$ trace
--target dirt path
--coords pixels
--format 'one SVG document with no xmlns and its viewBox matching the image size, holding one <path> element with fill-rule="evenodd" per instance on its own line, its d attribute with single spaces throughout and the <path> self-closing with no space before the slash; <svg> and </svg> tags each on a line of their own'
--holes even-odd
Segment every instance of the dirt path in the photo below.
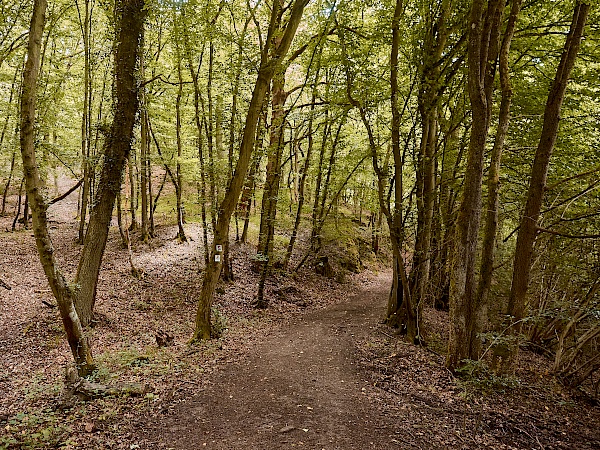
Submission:
<svg viewBox="0 0 600 450">
<path fill-rule="evenodd" d="M 156 448 L 160 445 L 178 449 L 202 448 L 225 449 L 270 449 L 298 447 L 316 449 L 345 449 L 388 448 L 395 447 L 393 423 L 385 418 L 369 398 L 370 385 L 357 366 L 354 341 L 369 334 L 381 315 L 390 283 L 389 274 L 384 274 L 344 303 L 308 314 L 289 326 L 278 329 L 248 355 L 223 367 L 206 388 L 196 396 L 181 403 L 158 422 L 150 425 L 148 448 Z"/>
</svg>

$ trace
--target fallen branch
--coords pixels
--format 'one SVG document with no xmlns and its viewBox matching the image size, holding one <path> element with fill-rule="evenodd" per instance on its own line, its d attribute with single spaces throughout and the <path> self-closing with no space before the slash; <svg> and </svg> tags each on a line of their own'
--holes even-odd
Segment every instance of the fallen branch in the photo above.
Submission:
<svg viewBox="0 0 600 450">
<path fill-rule="evenodd" d="M 8 290 L 11 290 L 11 287 L 5 282 L 1 279 L 0 280 L 0 286 Z"/>
<path fill-rule="evenodd" d="M 100 383 L 92 382 L 84 378 L 79 377 L 76 367 L 69 365 L 66 370 L 66 379 L 65 377 L 66 386 L 65 393 L 67 397 L 71 397 L 75 396 L 84 401 L 110 396 L 142 396 L 150 390 L 148 386 L 137 383 L 119 383 L 112 385 L 105 385 Z"/>
</svg>

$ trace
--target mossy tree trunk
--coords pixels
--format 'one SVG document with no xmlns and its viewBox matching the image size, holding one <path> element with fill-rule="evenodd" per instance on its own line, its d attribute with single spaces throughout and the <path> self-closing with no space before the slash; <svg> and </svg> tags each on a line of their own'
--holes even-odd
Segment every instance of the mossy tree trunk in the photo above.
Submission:
<svg viewBox="0 0 600 450">
<path fill-rule="evenodd" d="M 288 51 L 302 17 L 303 12 L 308 0 L 295 0 L 291 7 L 290 14 L 280 42 L 276 49 L 271 53 L 271 48 L 279 12 L 277 6 L 272 9 L 269 28 L 265 46 L 262 51 L 259 71 L 248 110 L 238 159 L 235 170 L 220 206 L 211 249 L 211 256 L 205 272 L 196 315 L 196 325 L 192 340 L 211 339 L 211 311 L 216 285 L 218 281 L 223 262 L 221 256 L 217 251 L 217 246 L 221 247 L 228 238 L 230 220 L 238 202 L 251 159 L 259 116 L 262 110 L 262 106 L 272 78 Z"/>
<path fill-rule="evenodd" d="M 512 333 L 518 336 L 526 311 L 526 298 L 532 262 L 534 245 L 538 231 L 538 220 L 540 216 L 545 192 L 550 161 L 557 137 L 560 119 L 560 113 L 564 98 L 568 81 L 577 56 L 590 8 L 588 4 L 577 2 L 569 32 L 564 47 L 559 65 L 547 99 L 544 115 L 542 131 L 532 167 L 526 204 L 523 212 L 517 237 L 513 270 L 512 282 L 508 305 L 508 314 L 512 319 Z M 511 352 L 505 364 L 506 371 L 513 367 L 518 353 L 518 345 L 511 348 Z"/>
<path fill-rule="evenodd" d="M 114 58 L 115 62 L 115 104 L 112 124 L 104 145 L 104 160 L 80 259 L 75 282 L 81 287 L 77 296 L 76 309 L 84 326 L 91 322 L 94 307 L 99 271 L 107 240 L 109 227 L 117 195 L 120 190 L 122 174 L 130 152 L 133 135 L 133 129 L 138 108 L 138 85 L 136 73 L 145 16 L 144 0 L 121 0 L 116 4 L 118 21 L 117 32 L 117 40 Z"/>
<path fill-rule="evenodd" d="M 465 359 L 478 359 L 481 345 L 478 334 L 483 312 L 482 307 L 476 296 L 477 284 L 475 270 L 481 213 L 484 152 L 490 124 L 493 83 L 498 52 L 500 23 L 505 3 L 500 0 L 474 0 L 469 16 L 468 61 L 468 91 L 472 112 L 472 121 L 463 193 L 458 213 L 456 239 L 454 247 L 450 291 L 450 334 L 448 354 L 446 364 L 450 370 L 457 370 Z"/>
<path fill-rule="evenodd" d="M 42 37 L 47 6 L 46 0 L 35 0 L 33 10 L 29 33 L 27 57 L 23 78 L 21 101 L 20 145 L 24 171 L 27 194 L 30 200 L 33 222 L 33 229 L 40 260 L 52 291 L 56 299 L 66 335 L 80 376 L 89 375 L 95 368 L 89 344 L 78 315 L 74 304 L 76 293 L 66 280 L 58 266 L 48 229 L 47 205 L 43 197 L 43 182 L 36 162 L 35 143 L 35 121 L 37 82 L 40 69 L 40 44 Z"/>
</svg>

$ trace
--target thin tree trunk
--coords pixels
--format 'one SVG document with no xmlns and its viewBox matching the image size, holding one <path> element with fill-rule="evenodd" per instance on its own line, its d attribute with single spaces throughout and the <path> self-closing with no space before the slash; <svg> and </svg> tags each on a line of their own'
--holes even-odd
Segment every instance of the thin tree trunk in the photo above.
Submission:
<svg viewBox="0 0 600 450">
<path fill-rule="evenodd" d="M 239 204 L 239 209 L 241 210 L 244 222 L 242 234 L 240 240 L 243 243 L 247 243 L 248 230 L 252 203 L 256 182 L 256 172 L 258 171 L 263 155 L 263 146 L 266 129 L 264 125 L 266 122 L 266 109 L 264 104 L 258 120 L 254 153 L 254 158 L 242 191 L 241 198 Z"/>
<path fill-rule="evenodd" d="M 410 342 L 419 343 L 422 338 L 422 319 L 415 301 L 410 290 L 404 258 L 402 251 L 404 239 L 403 222 L 403 172 L 404 160 L 400 147 L 400 132 L 401 116 L 398 103 L 398 61 L 400 37 L 400 22 L 404 7 L 401 0 L 396 0 L 394 15 L 392 23 L 392 46 L 390 56 L 390 78 L 392 119 L 391 123 L 392 139 L 392 153 L 394 161 L 393 197 L 394 201 L 393 207 L 386 198 L 385 193 L 386 176 L 379 164 L 376 144 L 371 127 L 367 119 L 364 109 L 356 101 L 352 101 L 359 109 L 361 119 L 367 130 L 371 152 L 373 166 L 377 179 L 377 193 L 381 212 L 386 218 L 390 232 L 393 255 L 393 280 L 388 301 L 386 324 L 398 328 L 407 338 Z"/>
<path fill-rule="evenodd" d="M 28 195 L 25 195 L 25 199 L 23 209 L 23 226 L 25 230 L 29 229 L 29 199 Z M 42 180 L 43 186 L 47 185 L 46 184 L 44 180 Z"/>
<path fill-rule="evenodd" d="M 229 223 L 238 201 L 251 159 L 258 120 L 267 91 L 272 78 L 279 65 L 287 53 L 300 22 L 303 12 L 308 0 L 296 0 L 291 7 L 290 17 L 288 21 L 280 44 L 271 58 L 270 53 L 270 47 L 276 21 L 279 14 L 278 8 L 273 8 L 270 21 L 269 32 L 266 43 L 261 55 L 261 62 L 257 79 L 253 92 L 248 111 L 239 156 L 234 173 L 219 209 L 219 214 L 214 234 L 210 260 L 205 272 L 196 317 L 196 325 L 192 340 L 205 339 L 211 339 L 211 309 L 215 289 L 221 270 L 222 260 L 216 257 L 216 245 L 222 245 L 228 239 Z"/>
<path fill-rule="evenodd" d="M 150 141 L 148 127 L 148 110 L 147 97 L 143 86 L 140 92 L 140 163 L 141 167 L 140 178 L 141 218 L 141 241 L 146 242 L 151 235 L 152 229 L 152 225 L 149 221 L 149 199 L 153 198 L 151 194 L 150 163 L 149 153 L 150 151 Z M 142 40 L 140 56 L 140 77 L 143 83 L 145 80 L 145 61 L 143 47 L 143 40 Z M 152 216 L 151 210 L 150 215 Z"/>
<path fill-rule="evenodd" d="M 228 167 L 228 182 L 233 175 L 233 162 L 235 142 L 236 127 L 238 108 L 238 99 L 240 87 L 243 56 L 243 44 L 246 38 L 248 26 L 251 20 L 252 14 L 249 14 L 245 21 L 238 43 L 238 52 L 233 79 L 231 110 L 231 118 L 229 126 L 229 134 L 228 157 L 229 162 Z M 236 242 L 240 240 L 238 216 L 239 218 L 239 205 L 235 212 L 236 234 Z"/>
<path fill-rule="evenodd" d="M 204 147 L 202 125 L 204 120 L 201 113 L 201 102 L 200 89 L 198 77 L 198 73 L 195 69 L 192 60 L 191 51 L 187 37 L 184 41 L 184 48 L 186 55 L 188 69 L 192 78 L 194 94 L 195 121 L 197 132 L 197 141 L 198 159 L 200 167 L 199 202 L 201 209 L 202 232 L 204 253 L 205 266 L 208 266 L 210 253 L 209 255 L 208 233 L 206 203 L 207 199 L 206 174 L 203 149 Z M 202 63 L 202 55 L 199 62 Z"/>
<path fill-rule="evenodd" d="M 337 128 L 335 136 L 332 143 L 328 163 L 327 171 L 324 183 L 321 189 L 322 193 L 317 215 L 318 230 L 317 234 L 320 238 L 322 227 L 323 229 L 325 218 L 325 205 L 328 198 L 331 185 L 331 180 L 337 154 L 337 148 L 340 141 L 341 131 L 347 119 L 348 110 L 346 110 L 343 115 Z M 319 248 L 320 246 L 320 239 L 319 241 Z"/>
<path fill-rule="evenodd" d="M 573 18 L 553 84 L 549 93 L 545 109 L 541 137 L 536 152 L 532 167 L 526 205 L 523 212 L 516 244 L 512 282 L 508 305 L 508 313 L 513 319 L 512 333 L 519 334 L 521 327 L 521 322 L 525 314 L 526 298 L 532 262 L 534 244 L 538 231 L 538 220 L 540 216 L 547 180 L 548 169 L 558 132 L 561 109 L 570 75 L 575 63 L 590 8 L 588 4 L 577 2 L 574 12 Z M 518 345 L 511 350 L 506 367 L 514 366 L 518 352 Z"/>
<path fill-rule="evenodd" d="M 28 195 L 31 199 L 34 233 L 39 256 L 45 273 L 53 293 L 56 299 L 67 337 L 79 374 L 83 376 L 90 374 L 95 368 L 89 344 L 74 306 L 74 300 L 75 294 L 59 269 L 48 230 L 47 209 L 43 196 L 43 185 L 36 162 L 35 147 L 35 122 L 37 82 L 40 68 L 40 46 L 43 30 L 47 5 L 46 0 L 35 0 L 33 10 L 29 34 L 27 60 L 24 73 L 21 100 L 20 146 Z"/>
<path fill-rule="evenodd" d="M 5 210 L 7 198 L 13 176 L 15 166 L 16 154 L 16 148 L 12 154 L 9 174 L 4 190 L 2 198 L 2 208 L 0 214 L 0 216 L 4 216 L 6 214 Z"/>
<path fill-rule="evenodd" d="M 137 229 L 138 225 L 136 217 L 137 203 L 137 197 L 136 182 L 136 178 L 135 171 L 137 167 L 137 164 L 135 160 L 135 155 L 132 155 L 133 151 L 130 151 L 127 156 L 128 167 L 127 176 L 128 174 L 130 192 L 129 195 L 129 211 L 131 219 L 131 223 L 128 228 L 132 231 Z"/>
<path fill-rule="evenodd" d="M 6 202 L 8 193 L 13 176 L 15 166 L 16 152 L 15 148 L 12 153 L 9 173 L 7 181 L 3 192 L 2 199 L 2 207 L 0 213 L 0 217 L 5 215 Z M 17 76 L 18 76 L 20 67 L 17 67 L 13 79 L 10 92 L 8 105 L 12 104 L 13 99 L 16 88 Z M 10 114 L 7 114 L 5 122 L 0 137 L 0 149 L 4 141 L 10 119 Z"/>
<path fill-rule="evenodd" d="M 18 196 L 18 200 L 15 217 L 12 223 L 12 231 L 14 232 L 16 229 L 16 225 L 20 216 L 22 203 L 23 187 L 25 182 L 25 178 L 22 178 L 19 189 Z"/>
<path fill-rule="evenodd" d="M 176 191 L 176 206 L 178 230 L 177 238 L 181 242 L 186 242 L 187 238 L 183 227 L 184 219 L 183 215 L 182 194 L 183 187 L 182 182 L 181 164 L 182 154 L 181 125 L 181 102 L 183 90 L 183 81 L 181 67 L 181 59 L 178 58 L 177 68 L 178 78 L 178 90 L 176 100 L 176 129 L 177 151 L 176 174 L 176 178 L 177 182 L 175 183 Z"/>
<path fill-rule="evenodd" d="M 326 144 L 332 126 L 329 121 L 329 109 L 326 109 L 325 114 L 325 118 L 323 124 L 324 127 L 319 156 L 319 160 L 317 170 L 317 177 L 315 183 L 313 205 L 311 217 L 312 221 L 311 238 L 311 248 L 314 252 L 318 248 L 320 248 L 320 236 L 317 230 L 319 227 L 319 208 L 322 185 L 323 168 L 326 149 Z"/>
<path fill-rule="evenodd" d="M 313 140 L 312 136 L 314 119 L 316 92 L 315 86 L 319 76 L 319 68 L 317 68 L 313 85 L 313 90 L 311 103 L 311 107 L 309 115 L 308 132 L 308 145 L 304 163 L 302 167 L 301 172 L 298 189 L 298 202 L 296 215 L 294 225 L 283 264 L 283 268 L 287 269 L 290 260 L 293 253 L 294 246 L 296 241 L 302 217 L 302 211 L 305 200 L 305 190 L 313 147 Z"/>
<path fill-rule="evenodd" d="M 214 63 L 214 45 L 212 41 L 209 44 L 209 61 L 207 87 L 208 117 L 205 122 L 205 126 L 207 138 L 208 162 L 208 174 L 210 198 L 210 216 L 213 229 L 215 228 L 217 219 L 217 203 L 218 201 L 216 191 L 215 171 L 216 171 L 214 155 L 214 124 L 213 101 L 212 90 Z"/>
<path fill-rule="evenodd" d="M 488 297 L 492 281 L 494 257 L 498 224 L 498 219 L 500 184 L 500 167 L 505 140 L 508 130 L 510 119 L 510 112 L 512 97 L 512 90 L 510 84 L 509 61 L 509 55 L 511 43 L 521 6 L 522 0 L 512 0 L 512 5 L 506 29 L 499 54 L 499 71 L 502 96 L 499 114 L 499 121 L 493 146 L 488 174 L 488 187 L 486 217 L 483 240 L 480 273 L 477 296 L 477 300 L 481 306 L 482 312 L 478 318 L 481 322 L 477 329 L 482 330 L 486 326 L 488 313 Z"/>
<path fill-rule="evenodd" d="M 120 189 L 117 195 L 116 201 L 117 213 L 117 222 L 123 248 L 129 248 L 129 234 L 125 232 L 123 225 L 123 219 L 122 221 L 123 216 L 122 211 L 122 197 Z"/>
<path fill-rule="evenodd" d="M 261 213 L 261 225 L 259 239 L 258 253 L 263 255 L 262 262 L 262 268 L 255 305 L 259 308 L 267 308 L 268 302 L 264 296 L 264 289 L 267 276 L 273 262 L 273 247 L 278 198 L 280 188 L 281 170 L 281 160 L 284 144 L 284 113 L 283 108 L 288 94 L 284 91 L 285 75 L 285 68 L 281 68 L 281 72 L 275 75 L 273 80 L 272 111 L 270 145 L 270 150 L 265 187 L 263 193 Z"/>
<path fill-rule="evenodd" d="M 92 95 L 91 88 L 91 63 L 90 59 L 91 49 L 90 39 L 91 35 L 91 21 L 90 0 L 84 0 L 84 14 L 82 18 L 78 3 L 77 3 L 84 48 L 84 100 L 82 116 L 81 133 L 81 145 L 82 167 L 83 184 L 81 198 L 81 204 L 80 219 L 77 243 L 82 244 L 84 243 L 85 226 L 87 217 L 88 203 L 90 196 L 90 162 L 91 125 L 90 122 L 92 105 L 91 100 Z"/>
</svg>

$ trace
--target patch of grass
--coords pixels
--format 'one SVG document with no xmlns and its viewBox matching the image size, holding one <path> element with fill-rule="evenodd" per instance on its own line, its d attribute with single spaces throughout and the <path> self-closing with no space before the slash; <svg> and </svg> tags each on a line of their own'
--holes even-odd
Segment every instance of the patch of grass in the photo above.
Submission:
<svg viewBox="0 0 600 450">
<path fill-rule="evenodd" d="M 11 448 L 28 449 L 57 448 L 69 445 L 71 444 L 69 436 L 73 431 L 71 424 L 72 420 L 67 420 L 61 415 L 52 410 L 48 409 L 34 409 L 18 413 L 9 419 L 0 436 L 0 449 L 7 449 Z"/>
<path fill-rule="evenodd" d="M 114 352 L 106 352 L 99 355 L 95 358 L 97 364 L 100 368 L 108 373 L 120 372 L 129 370 L 149 364 L 151 360 L 151 356 L 145 353 L 141 353 L 135 348 L 130 347 Z"/>
<path fill-rule="evenodd" d="M 152 307 L 149 303 L 148 303 L 141 300 L 135 300 L 134 303 L 134 308 L 140 311 L 147 311 L 153 308 Z"/>
<path fill-rule="evenodd" d="M 490 370 L 486 363 L 482 361 L 464 360 L 462 366 L 456 371 L 459 378 L 459 385 L 464 391 L 460 394 L 467 400 L 471 398 L 476 394 L 489 394 L 493 392 L 504 393 L 506 390 L 518 387 L 520 383 L 517 377 L 511 376 L 506 376 L 497 374 Z"/>
</svg>

